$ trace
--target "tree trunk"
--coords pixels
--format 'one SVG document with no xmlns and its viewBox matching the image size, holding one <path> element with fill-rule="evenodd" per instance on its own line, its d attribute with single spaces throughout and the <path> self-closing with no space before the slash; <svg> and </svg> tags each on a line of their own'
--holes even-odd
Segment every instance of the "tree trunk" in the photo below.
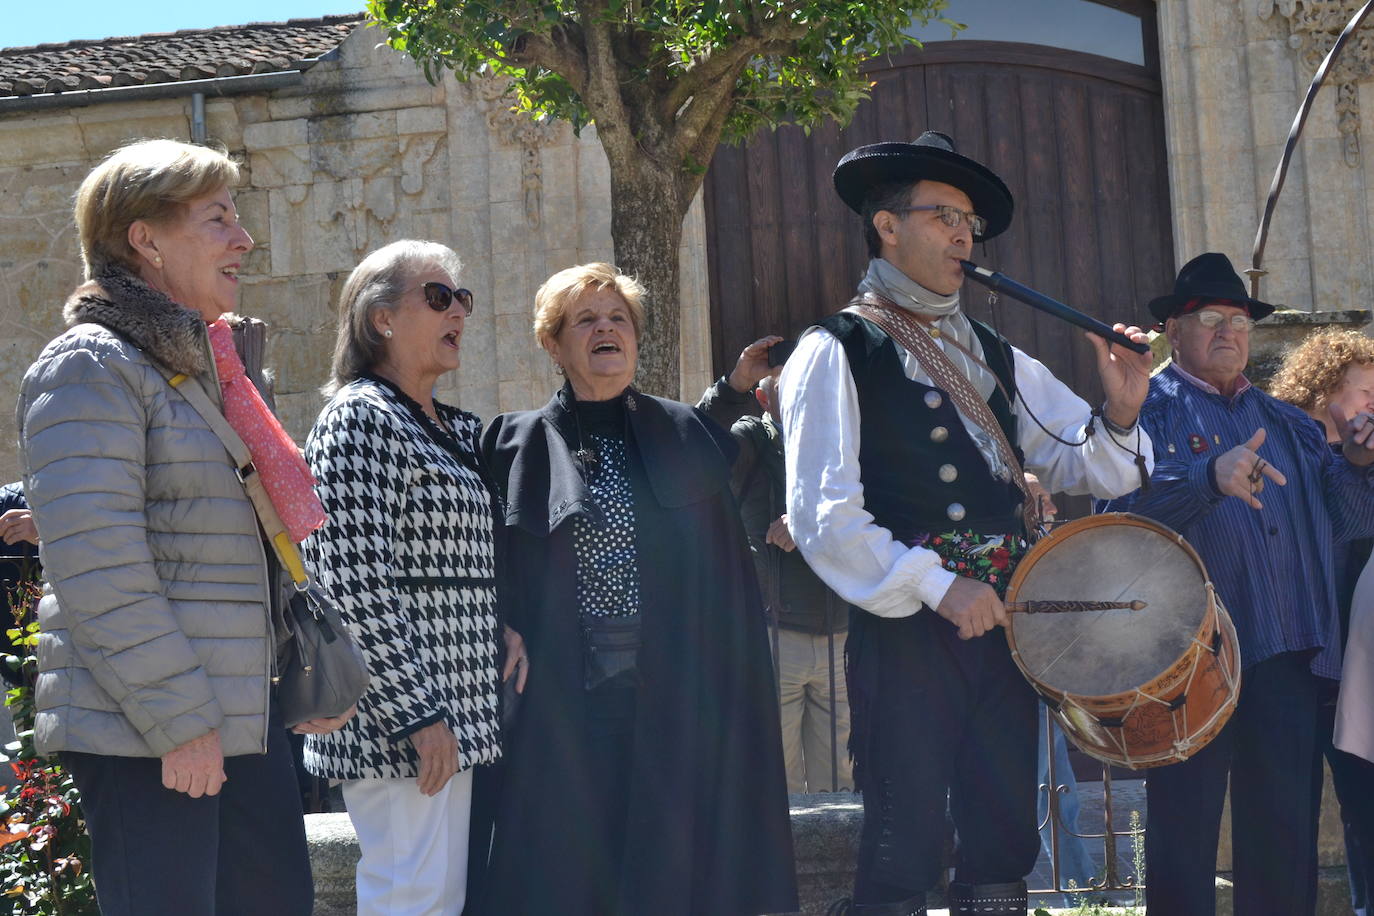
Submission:
<svg viewBox="0 0 1374 916">
<path fill-rule="evenodd" d="M 653 166 L 641 152 L 638 163 L 628 164 L 611 160 L 612 234 L 618 269 L 637 278 L 645 288 L 644 305 L 646 321 L 639 338 L 639 357 L 635 385 L 647 393 L 674 399 L 680 398 L 680 274 L 679 253 L 683 221 L 688 202 L 679 200 L 679 185 L 670 171 Z"/>
</svg>

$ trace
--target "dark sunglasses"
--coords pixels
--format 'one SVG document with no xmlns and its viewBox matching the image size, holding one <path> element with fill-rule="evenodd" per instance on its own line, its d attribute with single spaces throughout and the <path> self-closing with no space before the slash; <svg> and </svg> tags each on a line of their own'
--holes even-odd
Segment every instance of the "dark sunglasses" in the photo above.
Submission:
<svg viewBox="0 0 1374 916">
<path fill-rule="evenodd" d="M 443 312 L 449 309 L 455 299 L 456 299 L 465 316 L 471 316 L 474 307 L 473 294 L 465 288 L 452 289 L 443 283 L 435 282 L 426 282 L 422 287 L 425 299 L 430 308 L 437 312 Z"/>
</svg>

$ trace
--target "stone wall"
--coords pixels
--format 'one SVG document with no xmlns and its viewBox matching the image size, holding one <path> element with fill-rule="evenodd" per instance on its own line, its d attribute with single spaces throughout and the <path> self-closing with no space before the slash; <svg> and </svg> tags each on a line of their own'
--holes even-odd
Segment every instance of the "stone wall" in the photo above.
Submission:
<svg viewBox="0 0 1374 916">
<path fill-rule="evenodd" d="M 333 56 L 307 71 L 302 85 L 269 93 L 206 100 L 207 132 L 247 166 L 235 199 L 243 222 L 258 243 L 244 264 L 241 311 L 270 322 L 267 364 L 275 368 L 278 405 L 290 433 L 303 439 L 323 403 L 317 389 L 326 379 L 335 330 L 334 303 L 348 273 L 365 253 L 398 238 L 431 238 L 453 246 L 465 263 L 461 283 L 474 291 L 477 305 L 464 336 L 462 367 L 440 381 L 440 395 L 490 420 L 497 412 L 540 406 L 558 383 L 529 329 L 535 289 L 551 272 L 580 262 L 612 259 L 608 165 L 592 128 L 576 138 L 567 125 L 539 125 L 510 112 L 497 87 L 484 82 L 428 84 L 410 59 L 379 44 L 381 33 L 360 26 Z M 74 190 L 91 167 L 112 148 L 140 136 L 190 137 L 191 100 L 179 97 L 0 115 L 0 417 L 0 482 L 18 477 L 11 413 L 22 373 L 47 340 L 60 331 L 60 306 L 82 274 L 69 207 Z M 682 390 L 688 399 L 705 387 L 710 377 L 709 315 L 702 208 L 699 200 L 688 216 L 682 249 Z"/>
<path fill-rule="evenodd" d="M 1273 174 L 1294 116 L 1325 50 L 1363 0 L 1171 0 L 1157 4 L 1177 264 L 1209 249 L 1226 252 L 1240 269 L 1249 266 L 1252 246 Z M 1374 26 L 1371 22 L 1348 46 L 1313 106 L 1276 211 L 1263 264 L 1271 273 L 1262 281 L 1261 298 L 1307 312 L 1366 307 L 1374 293 L 1370 222 L 1374 213 L 1374 97 L 1368 78 L 1374 71 Z M 1362 88 L 1369 108 L 1361 115 L 1358 102 Z"/>
</svg>

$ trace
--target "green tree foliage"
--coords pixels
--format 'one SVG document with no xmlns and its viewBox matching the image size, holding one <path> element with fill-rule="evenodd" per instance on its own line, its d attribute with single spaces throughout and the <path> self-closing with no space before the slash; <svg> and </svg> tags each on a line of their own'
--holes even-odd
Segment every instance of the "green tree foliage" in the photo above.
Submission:
<svg viewBox="0 0 1374 916">
<path fill-rule="evenodd" d="M 913 43 L 905 31 L 914 21 L 925 25 L 945 7 L 947 0 L 696 0 L 369 0 L 369 12 L 387 30 L 391 45 L 414 56 L 432 82 L 449 69 L 461 79 L 490 74 L 511 79 L 514 105 L 533 117 L 566 120 L 577 130 L 593 122 L 612 169 L 612 235 L 620 268 L 637 275 L 649 290 L 649 322 L 641 349 L 641 385 L 654 393 L 678 395 L 678 251 L 682 222 L 720 141 L 742 139 L 761 127 L 792 123 L 807 128 L 829 117 L 846 124 L 870 89 L 863 62 Z"/>
</svg>

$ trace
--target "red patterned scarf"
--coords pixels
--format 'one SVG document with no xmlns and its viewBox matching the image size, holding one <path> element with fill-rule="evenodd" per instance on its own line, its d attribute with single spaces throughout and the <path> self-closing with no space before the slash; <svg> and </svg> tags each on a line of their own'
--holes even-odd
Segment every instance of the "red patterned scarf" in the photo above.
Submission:
<svg viewBox="0 0 1374 916">
<path fill-rule="evenodd" d="M 323 524 L 326 518 L 323 508 L 313 489 L 315 481 L 297 446 L 265 403 L 256 387 L 246 376 L 244 366 L 234 346 L 233 331 L 222 317 L 208 326 L 209 336 L 221 387 L 224 417 L 247 446 L 265 489 L 292 541 L 298 543 Z"/>
</svg>

